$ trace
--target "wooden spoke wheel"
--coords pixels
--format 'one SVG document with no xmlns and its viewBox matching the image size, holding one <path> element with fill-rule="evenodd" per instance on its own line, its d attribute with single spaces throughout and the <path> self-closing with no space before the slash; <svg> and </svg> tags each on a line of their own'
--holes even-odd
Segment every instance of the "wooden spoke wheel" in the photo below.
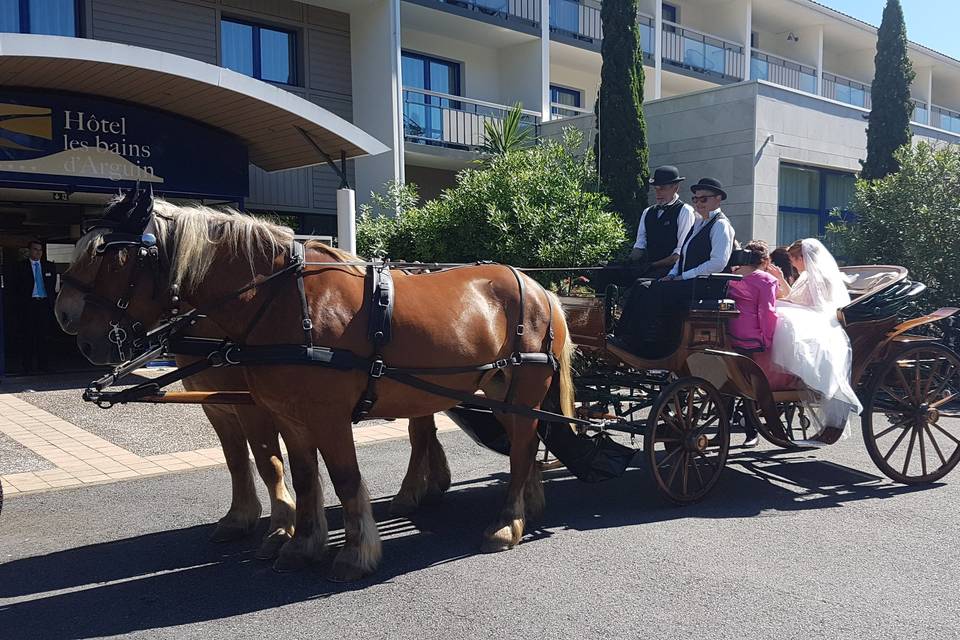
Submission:
<svg viewBox="0 0 960 640">
<path fill-rule="evenodd" d="M 715 485 L 724 467 L 729 450 L 730 428 L 724 400 L 715 387 L 704 379 L 689 377 L 680 379 L 663 388 L 651 409 L 644 435 L 644 455 L 657 488 L 669 499 L 680 504 L 692 503 L 703 498 Z"/>
<path fill-rule="evenodd" d="M 879 366 L 867 389 L 861 422 L 864 440 L 870 456 L 881 471 L 895 481 L 907 484 L 927 483 L 939 480 L 960 463 L 960 357 L 945 346 L 935 343 L 927 343 L 914 346 L 894 355 Z"/>
<path fill-rule="evenodd" d="M 745 422 L 745 426 L 751 427 L 760 434 L 768 441 L 778 447 L 786 449 L 794 449 L 801 448 L 795 441 L 808 439 L 816 434 L 816 429 L 807 415 L 804 406 L 798 402 L 787 402 L 777 403 L 778 413 L 787 437 L 785 438 L 775 430 L 768 427 L 755 402 L 746 398 L 740 398 L 734 414 L 739 414 Z"/>
</svg>

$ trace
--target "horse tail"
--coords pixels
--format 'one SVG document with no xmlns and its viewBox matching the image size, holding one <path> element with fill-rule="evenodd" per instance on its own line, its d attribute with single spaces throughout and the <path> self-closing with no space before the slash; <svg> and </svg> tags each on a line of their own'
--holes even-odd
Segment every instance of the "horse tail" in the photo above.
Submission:
<svg viewBox="0 0 960 640">
<path fill-rule="evenodd" d="M 559 394 L 561 413 L 567 417 L 575 417 L 575 389 L 572 374 L 572 360 L 574 351 L 576 347 L 571 338 L 569 328 L 566 322 L 565 314 L 558 296 L 551 292 L 547 291 L 547 295 L 551 296 L 555 312 L 559 316 L 555 321 L 563 330 L 563 341 L 559 353 L 555 354 L 558 362 Z"/>
</svg>

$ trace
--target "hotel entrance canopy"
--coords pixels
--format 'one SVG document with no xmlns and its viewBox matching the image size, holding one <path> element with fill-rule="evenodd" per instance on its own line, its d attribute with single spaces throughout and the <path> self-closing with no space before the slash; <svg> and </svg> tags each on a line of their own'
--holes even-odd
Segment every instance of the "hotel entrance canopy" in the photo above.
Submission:
<svg viewBox="0 0 960 640">
<path fill-rule="evenodd" d="M 271 84 L 197 60 L 145 48 L 81 38 L 19 34 L 0 34 L 0 92 L 19 90 L 76 94 L 160 111 L 212 127 L 236 138 L 245 147 L 250 162 L 269 172 L 387 152 L 388 148 L 361 129 L 323 108 Z M 25 130 L 32 136 L 38 131 L 36 124 L 11 126 L 8 118 L 23 119 L 23 106 L 15 106 L 12 115 L 0 115 L 0 122 L 13 137 L 0 139 L 0 145 L 9 149 L 27 148 L 15 136 Z M 53 140 L 57 133 L 55 123 L 53 133 L 43 128 L 40 133 Z M 125 147 L 113 147 L 122 157 Z M 119 124 L 111 132 L 119 135 Z"/>
</svg>

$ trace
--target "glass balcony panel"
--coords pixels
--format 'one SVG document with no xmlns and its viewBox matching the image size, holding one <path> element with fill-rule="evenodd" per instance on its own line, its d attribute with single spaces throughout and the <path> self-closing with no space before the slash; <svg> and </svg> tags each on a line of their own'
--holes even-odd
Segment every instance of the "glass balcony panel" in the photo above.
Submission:
<svg viewBox="0 0 960 640">
<path fill-rule="evenodd" d="M 705 60 L 705 68 L 710 71 L 721 74 L 725 73 L 726 61 L 726 54 L 725 49 L 721 46 L 714 45 L 706 42 L 704 46 Z"/>
<path fill-rule="evenodd" d="M 639 27 L 642 52 L 647 55 L 652 56 L 654 51 L 654 34 L 652 25 L 642 23 L 638 25 Z"/>
<path fill-rule="evenodd" d="M 751 79 L 769 80 L 769 64 L 767 61 L 754 58 L 751 61 Z"/>
<path fill-rule="evenodd" d="M 801 90 L 810 93 L 816 93 L 816 76 L 802 71 L 800 75 L 799 88 Z"/>
</svg>

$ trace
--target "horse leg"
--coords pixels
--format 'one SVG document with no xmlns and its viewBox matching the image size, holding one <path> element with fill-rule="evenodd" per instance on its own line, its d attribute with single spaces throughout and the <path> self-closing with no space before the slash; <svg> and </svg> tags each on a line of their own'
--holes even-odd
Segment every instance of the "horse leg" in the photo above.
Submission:
<svg viewBox="0 0 960 640">
<path fill-rule="evenodd" d="M 437 498 L 450 487 L 450 475 L 443 449 L 436 436 L 436 428 L 433 415 L 424 417 L 413 418 L 409 420 L 408 430 L 411 446 L 411 452 L 406 474 L 399 490 L 391 502 L 390 513 L 402 516 L 413 514 L 425 499 Z"/>
<path fill-rule="evenodd" d="M 235 410 L 248 440 L 259 473 L 268 491 L 271 507 L 269 524 L 261 545 L 255 555 L 258 559 L 267 560 L 275 558 L 280 548 L 293 536 L 296 507 L 293 499 L 288 492 L 284 478 L 284 463 L 278 440 L 278 433 L 269 413 L 258 407 L 236 406 Z"/>
<path fill-rule="evenodd" d="M 299 427 L 283 431 L 284 440 L 287 446 L 291 472 L 296 499 L 295 533 L 280 549 L 273 568 L 280 572 L 297 570 L 321 559 L 326 545 L 327 537 L 327 526 L 322 487 L 318 471 L 317 450 L 313 443 L 299 432 Z"/>
<path fill-rule="evenodd" d="M 481 551 L 487 553 L 507 550 L 519 543 L 523 535 L 526 515 L 525 498 L 529 491 L 532 498 L 536 499 L 537 495 L 536 490 L 527 490 L 527 485 L 537 479 L 533 473 L 538 442 L 536 434 L 537 420 L 514 415 L 506 415 L 499 418 L 506 428 L 510 441 L 510 464 L 511 474 L 506 501 L 497 520 L 485 530 Z M 540 505 L 542 509 L 542 488 L 539 488 Z"/>
<path fill-rule="evenodd" d="M 329 579 L 336 582 L 345 582 L 359 580 L 375 571 L 381 558 L 382 548 L 376 523 L 373 517 L 368 491 L 362 479 L 356 457 L 356 452 L 351 425 L 348 419 L 329 430 L 319 448 L 342 506 L 345 535 L 345 545 L 335 556 Z"/>
<path fill-rule="evenodd" d="M 220 519 L 211 537 L 213 542 L 224 542 L 239 539 L 249 534 L 255 527 L 260 517 L 262 508 L 257 496 L 250 465 L 246 438 L 236 415 L 231 408 L 205 405 L 203 409 L 218 436 L 231 477 L 232 496 L 231 505 L 226 515 Z"/>
</svg>

